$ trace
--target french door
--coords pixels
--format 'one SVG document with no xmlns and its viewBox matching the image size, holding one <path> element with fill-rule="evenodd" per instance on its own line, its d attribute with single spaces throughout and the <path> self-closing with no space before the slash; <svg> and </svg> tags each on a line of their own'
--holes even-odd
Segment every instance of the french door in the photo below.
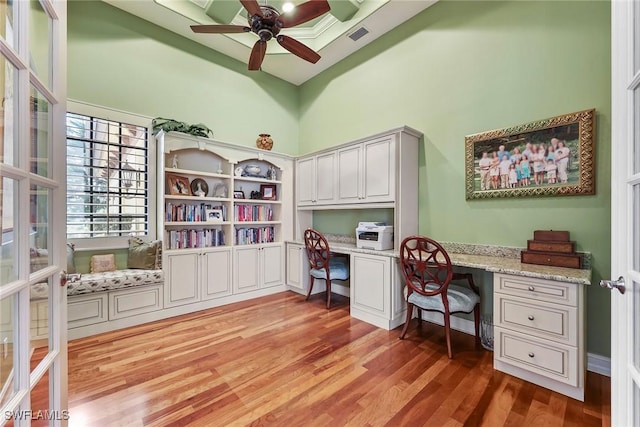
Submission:
<svg viewBox="0 0 640 427">
<path fill-rule="evenodd" d="M 611 143 L 612 159 L 612 242 L 612 276 L 610 281 L 602 281 L 601 285 L 611 288 L 612 386 L 611 408 L 613 426 L 640 426 L 640 2 L 636 0 L 612 0 L 612 139 Z"/>
<path fill-rule="evenodd" d="M 66 289 L 60 286 L 61 271 L 66 266 L 65 235 L 65 174 L 66 46 L 66 4 L 64 0 L 0 0 L 0 165 L 0 425 L 66 425 L 68 417 L 66 397 L 67 360 L 66 335 Z"/>
</svg>

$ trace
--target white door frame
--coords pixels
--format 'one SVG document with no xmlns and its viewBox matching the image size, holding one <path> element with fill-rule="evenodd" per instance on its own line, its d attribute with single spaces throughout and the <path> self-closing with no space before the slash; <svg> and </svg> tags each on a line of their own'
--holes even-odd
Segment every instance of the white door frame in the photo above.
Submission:
<svg viewBox="0 0 640 427">
<path fill-rule="evenodd" d="M 620 276 L 624 277 L 626 291 L 624 295 L 613 288 L 611 295 L 611 426 L 626 426 L 637 425 L 640 419 L 639 397 L 640 387 L 640 376 L 638 369 L 640 332 L 633 329 L 638 327 L 640 314 L 639 293 L 640 274 L 638 268 L 640 253 L 638 232 L 640 209 L 634 202 L 633 188 L 640 188 L 640 174 L 634 172 L 640 169 L 640 153 L 634 153 L 640 146 L 634 139 L 639 139 L 640 126 L 637 122 L 640 98 L 634 101 L 634 92 L 640 92 L 640 67 L 633 63 L 640 61 L 639 46 L 634 46 L 636 34 L 640 29 L 640 1 L 612 0 L 612 96 L 611 191 L 611 280 L 615 280 Z M 636 204 L 640 197 L 636 194 Z"/>
</svg>

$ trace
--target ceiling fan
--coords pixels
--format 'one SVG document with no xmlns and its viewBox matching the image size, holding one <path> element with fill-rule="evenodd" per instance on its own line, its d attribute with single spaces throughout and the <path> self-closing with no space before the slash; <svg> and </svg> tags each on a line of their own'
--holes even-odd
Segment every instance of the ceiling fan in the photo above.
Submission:
<svg viewBox="0 0 640 427">
<path fill-rule="evenodd" d="M 275 37 L 278 43 L 288 51 L 301 58 L 315 64 L 320 58 L 319 54 L 300 42 L 288 36 L 279 33 L 282 28 L 288 28 L 296 26 L 311 20 L 324 14 L 331 10 L 327 0 L 310 0 L 295 7 L 295 16 L 282 15 L 272 6 L 258 4 L 257 0 L 239 0 L 248 13 L 248 26 L 234 25 L 192 25 L 191 29 L 196 33 L 234 33 L 253 32 L 258 35 L 259 39 L 253 46 L 248 64 L 248 70 L 259 70 L 264 59 L 267 41 Z"/>
</svg>

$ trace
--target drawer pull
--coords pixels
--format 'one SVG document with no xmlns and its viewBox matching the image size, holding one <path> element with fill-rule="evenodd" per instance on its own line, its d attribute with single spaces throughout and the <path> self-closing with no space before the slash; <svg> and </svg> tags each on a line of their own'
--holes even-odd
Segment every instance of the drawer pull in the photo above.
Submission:
<svg viewBox="0 0 640 427">
<path fill-rule="evenodd" d="M 529 315 L 528 318 L 528 320 L 532 321 L 534 320 L 534 316 L 533 315 Z"/>
<path fill-rule="evenodd" d="M 533 286 L 529 286 L 528 289 L 528 290 L 533 292 L 535 289 Z"/>
<path fill-rule="evenodd" d="M 532 358 L 535 356 L 533 352 L 529 352 L 531 353 L 528 353 L 528 355 L 531 359 Z"/>
</svg>

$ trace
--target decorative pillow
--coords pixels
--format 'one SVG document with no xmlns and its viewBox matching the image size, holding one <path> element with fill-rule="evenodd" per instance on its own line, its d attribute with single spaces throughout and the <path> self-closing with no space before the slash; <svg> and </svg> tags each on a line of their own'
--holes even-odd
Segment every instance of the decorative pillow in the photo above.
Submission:
<svg viewBox="0 0 640 427">
<path fill-rule="evenodd" d="M 106 254 L 104 255 L 95 255 L 91 257 L 90 265 L 91 269 L 91 273 L 96 273 L 107 272 L 116 270 L 115 259 L 114 254 Z"/>
<path fill-rule="evenodd" d="M 127 268 L 134 269 L 161 269 L 161 241 L 157 240 L 156 241 L 146 242 L 139 238 L 136 237 L 129 240 L 129 247 Z"/>
<path fill-rule="evenodd" d="M 75 264 L 74 253 L 75 245 L 70 243 L 67 243 L 66 247 L 67 261 L 67 273 L 73 274 L 77 272 Z"/>
</svg>

